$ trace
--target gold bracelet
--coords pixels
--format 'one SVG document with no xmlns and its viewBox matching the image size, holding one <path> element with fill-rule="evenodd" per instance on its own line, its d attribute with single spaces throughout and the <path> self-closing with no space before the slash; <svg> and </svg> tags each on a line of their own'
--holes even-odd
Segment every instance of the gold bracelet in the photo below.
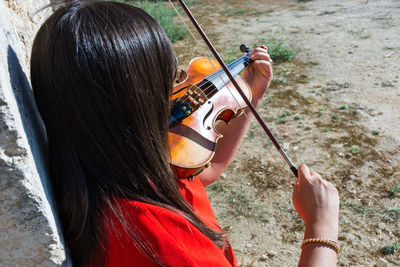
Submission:
<svg viewBox="0 0 400 267">
<path fill-rule="evenodd" d="M 337 242 L 334 241 L 329 239 L 319 238 L 309 238 L 311 239 L 306 239 L 302 241 L 301 248 L 302 249 L 304 245 L 308 244 L 309 243 L 320 243 L 324 244 L 335 251 L 338 255 L 340 253 L 340 249 L 337 243 Z"/>
</svg>

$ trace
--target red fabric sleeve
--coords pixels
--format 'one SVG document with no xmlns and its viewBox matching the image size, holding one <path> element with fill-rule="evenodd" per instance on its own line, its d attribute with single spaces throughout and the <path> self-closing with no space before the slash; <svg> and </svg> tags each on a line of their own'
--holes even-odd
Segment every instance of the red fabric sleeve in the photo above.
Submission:
<svg viewBox="0 0 400 267">
<path fill-rule="evenodd" d="M 220 249 L 187 220 L 181 215 L 176 212 L 157 206 L 140 202 L 120 199 L 118 201 L 125 213 L 126 219 L 130 224 L 135 226 L 146 238 L 156 252 L 164 266 L 219 266 L 236 266 L 236 261 L 231 247 Z M 107 234 L 108 242 L 108 252 L 107 259 L 110 266 L 144 266 L 149 267 L 157 265 L 137 248 L 131 238 L 125 231 L 120 222 L 114 218 L 113 221 L 113 229 Z M 216 220 L 204 188 L 198 179 L 191 181 L 183 181 L 179 184 L 182 195 L 193 207 L 201 219 L 210 227 L 216 230 L 220 230 Z"/>
</svg>

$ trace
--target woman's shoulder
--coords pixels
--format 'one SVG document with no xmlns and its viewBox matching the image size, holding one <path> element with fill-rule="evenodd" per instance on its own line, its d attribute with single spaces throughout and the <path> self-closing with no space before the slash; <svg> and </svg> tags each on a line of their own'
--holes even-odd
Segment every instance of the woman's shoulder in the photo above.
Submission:
<svg viewBox="0 0 400 267">
<path fill-rule="evenodd" d="M 151 204 L 142 202 L 122 199 L 117 199 L 118 204 L 123 211 L 124 221 L 124 226 L 118 219 L 114 218 L 112 222 L 113 228 L 109 230 L 107 235 L 109 247 L 108 254 L 109 254 L 110 266 L 132 266 L 132 261 L 136 262 L 133 266 L 156 266 L 154 262 L 146 255 L 142 252 L 137 243 L 143 244 L 144 241 L 153 251 L 157 251 L 157 254 L 162 262 L 167 266 L 231 266 L 224 255 L 223 251 L 204 235 L 179 212 Z M 138 239 L 134 240 L 130 235 L 130 231 L 140 235 Z"/>
<path fill-rule="evenodd" d="M 150 225 L 154 227 L 157 226 L 166 228 L 166 230 L 173 231 L 176 224 L 183 224 L 188 226 L 191 225 L 189 221 L 185 219 L 181 212 L 168 208 L 163 207 L 153 204 L 138 201 L 123 199 L 118 199 L 117 201 L 122 212 L 124 217 L 130 222 L 142 226 Z"/>
</svg>

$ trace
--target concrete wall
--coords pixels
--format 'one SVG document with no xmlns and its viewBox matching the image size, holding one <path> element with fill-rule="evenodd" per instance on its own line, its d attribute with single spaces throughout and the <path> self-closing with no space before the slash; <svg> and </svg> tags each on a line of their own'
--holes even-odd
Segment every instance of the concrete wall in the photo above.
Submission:
<svg viewBox="0 0 400 267">
<path fill-rule="evenodd" d="M 58 230 L 49 188 L 46 161 L 45 133 L 35 107 L 32 95 L 29 79 L 29 56 L 34 35 L 41 23 L 51 12 L 51 8 L 36 14 L 39 9 L 49 4 L 49 0 L 0 0 L 0 266 L 70 266 L 70 261 L 66 260 L 65 251 Z"/>
</svg>

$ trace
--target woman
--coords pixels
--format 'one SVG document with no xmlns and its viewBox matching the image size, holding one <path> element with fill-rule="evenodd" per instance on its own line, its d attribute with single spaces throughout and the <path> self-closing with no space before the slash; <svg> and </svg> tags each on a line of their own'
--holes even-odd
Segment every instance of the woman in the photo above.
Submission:
<svg viewBox="0 0 400 267">
<path fill-rule="evenodd" d="M 74 264 L 80 266 L 236 266 L 236 261 L 233 252 L 216 221 L 203 186 L 214 182 L 228 165 L 237 150 L 250 121 L 249 116 L 243 116 L 235 120 L 230 127 L 220 129 L 225 136 L 219 144 L 211 166 L 193 181 L 176 179 L 169 166 L 167 140 L 169 108 L 169 97 L 177 67 L 174 53 L 170 42 L 158 24 L 142 10 L 122 3 L 95 1 L 66 1 L 46 21 L 37 34 L 32 48 L 31 69 L 32 85 L 36 101 L 47 131 L 51 170 L 51 176 L 65 239 L 70 249 Z M 314 237 L 337 239 L 338 197 L 334 187 L 320 178 L 316 173 L 309 172 L 306 166 L 301 166 L 299 178 L 294 187 L 293 202 L 300 216 L 306 223 L 305 238 Z M 253 63 L 244 71 L 243 76 L 253 90 L 253 102 L 256 106 L 273 77 L 266 47 L 259 47 L 251 52 Z M 314 243 L 304 245 L 300 265 L 328 266 L 336 263 L 336 254 L 331 246 Z"/>
</svg>

